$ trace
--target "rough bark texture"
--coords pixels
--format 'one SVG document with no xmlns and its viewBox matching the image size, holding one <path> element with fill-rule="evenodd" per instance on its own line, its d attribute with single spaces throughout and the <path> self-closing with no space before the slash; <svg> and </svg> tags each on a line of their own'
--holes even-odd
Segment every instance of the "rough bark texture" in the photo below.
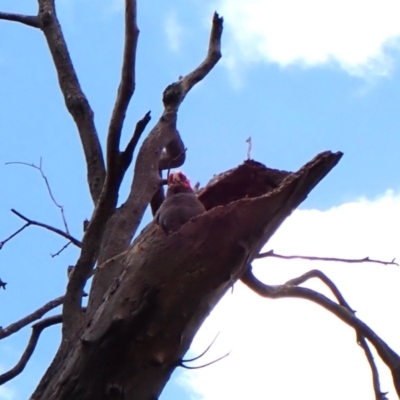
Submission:
<svg viewBox="0 0 400 400">
<path fill-rule="evenodd" d="M 195 334 L 207 316 L 223 295 L 244 272 L 249 264 L 287 216 L 302 202 L 317 183 L 331 170 L 341 157 L 341 153 L 326 152 L 319 155 L 295 174 L 268 169 L 256 162 L 248 161 L 239 167 L 213 179 L 199 196 L 209 210 L 190 221 L 174 234 L 166 235 L 159 226 L 151 223 L 142 231 L 123 258 L 124 269 L 120 277 L 114 281 L 93 316 L 76 341 L 70 345 L 70 351 L 52 367 L 59 371 L 32 398 L 36 400 L 70 399 L 93 400 L 113 399 L 148 400 L 157 398 L 171 375 L 188 349 Z"/>
</svg>

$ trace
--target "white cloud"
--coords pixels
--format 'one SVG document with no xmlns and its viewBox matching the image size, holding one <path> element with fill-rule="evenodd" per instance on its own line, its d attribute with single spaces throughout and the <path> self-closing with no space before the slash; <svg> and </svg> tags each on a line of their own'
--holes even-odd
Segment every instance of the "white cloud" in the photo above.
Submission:
<svg viewBox="0 0 400 400">
<path fill-rule="evenodd" d="M 282 66 L 294 64 L 309 67 L 325 64 L 336 64 L 352 75 L 365 76 L 387 75 L 393 66 L 390 51 L 399 47 L 400 25 L 397 18 L 400 13 L 400 0 L 300 0 L 217 0 L 215 7 L 224 17 L 228 38 L 226 49 L 226 64 L 233 70 L 248 63 L 267 62 L 275 62 Z"/>
<path fill-rule="evenodd" d="M 296 299 L 267 300 L 259 297 L 241 284 L 236 284 L 233 294 L 228 293 L 212 313 L 193 342 L 192 354 L 200 354 L 212 340 L 217 332 L 222 332 L 210 351 L 198 364 L 205 363 L 232 350 L 231 356 L 205 369 L 186 371 L 181 383 L 201 395 L 202 400 L 231 399 L 256 399 L 267 398 L 282 400 L 299 398 L 333 400 L 374 399 L 370 370 L 362 350 L 356 343 L 354 331 L 323 309 L 307 301 Z M 384 196 L 373 201 L 361 200 L 336 207 L 324 212 L 316 210 L 302 210 L 294 212 L 272 239 L 267 248 L 273 248 L 277 253 L 360 258 L 367 256 L 389 260 L 399 255 L 400 221 L 400 196 L 388 191 Z M 399 267 L 374 264 L 356 264 L 289 261 L 268 258 L 255 263 L 255 272 L 260 279 L 269 284 L 278 284 L 314 268 L 321 269 L 336 283 L 351 306 L 357 310 L 357 315 L 367 323 L 396 351 L 400 351 L 400 326 L 398 319 L 400 304 L 400 271 Z M 387 370 L 379 363 L 384 391 L 390 390 L 389 399 L 397 398 Z M 310 282 L 308 286 L 329 295 L 326 289 L 317 282 Z"/>
<path fill-rule="evenodd" d="M 167 43 L 170 50 L 174 52 L 178 52 L 181 48 L 184 30 L 182 26 L 181 26 L 175 13 L 169 13 L 166 18 L 164 27 L 166 35 Z"/>
</svg>

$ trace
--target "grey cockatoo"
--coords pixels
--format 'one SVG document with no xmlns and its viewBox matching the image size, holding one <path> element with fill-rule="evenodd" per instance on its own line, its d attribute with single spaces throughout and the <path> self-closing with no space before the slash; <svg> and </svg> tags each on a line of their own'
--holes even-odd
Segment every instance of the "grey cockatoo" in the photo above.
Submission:
<svg viewBox="0 0 400 400">
<path fill-rule="evenodd" d="M 165 200 L 160 207 L 155 216 L 155 222 L 159 224 L 166 233 L 176 232 L 179 228 L 193 217 L 202 213 L 205 211 L 204 205 L 201 203 L 192 189 L 189 181 L 182 172 L 175 172 L 168 175 L 168 187 Z"/>
</svg>

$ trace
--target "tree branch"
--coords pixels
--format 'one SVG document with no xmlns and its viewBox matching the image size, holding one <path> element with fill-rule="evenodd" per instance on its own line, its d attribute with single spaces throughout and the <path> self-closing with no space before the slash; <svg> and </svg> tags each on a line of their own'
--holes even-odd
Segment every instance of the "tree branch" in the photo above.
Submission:
<svg viewBox="0 0 400 400">
<path fill-rule="evenodd" d="M 301 259 L 311 261 L 324 261 L 333 262 L 356 263 L 376 263 L 384 265 L 393 265 L 400 266 L 396 261 L 395 263 L 395 258 L 390 261 L 385 261 L 373 259 L 367 257 L 359 259 L 350 259 L 330 257 L 301 256 L 299 255 L 283 255 L 274 253 L 274 249 L 267 252 L 261 253 L 255 258 L 258 259 L 269 257 L 272 257 L 289 260 L 294 259 Z"/>
<path fill-rule="evenodd" d="M 52 259 L 53 258 L 60 255 L 72 242 L 70 241 L 68 242 L 59 250 L 56 253 L 52 254 L 51 255 Z"/>
<path fill-rule="evenodd" d="M 147 206 L 160 186 L 159 169 L 165 167 L 160 164 L 161 151 L 174 142 L 178 143 L 181 139 L 176 128 L 177 114 L 180 105 L 191 88 L 208 74 L 221 57 L 220 47 L 223 19 L 214 13 L 211 31 L 209 49 L 204 61 L 189 74 L 166 88 L 163 95 L 164 110 L 162 115 L 142 144 L 136 160 L 134 176 L 129 195 L 124 204 L 115 211 L 109 222 L 107 229 L 107 248 L 103 249 L 99 258 L 99 264 L 126 250 L 141 221 Z M 95 276 L 92 288 L 97 294 L 91 293 L 89 300 L 88 313 L 88 319 L 100 303 L 103 295 L 108 288 L 110 282 L 120 274 L 123 265 L 120 263 L 108 268 L 99 270 Z M 83 287 L 76 291 L 76 299 Z M 166 168 L 170 167 L 169 160 Z"/>
<path fill-rule="evenodd" d="M 375 398 L 375 400 L 388 400 L 386 393 L 382 392 L 380 386 L 379 372 L 375 363 L 374 358 L 370 349 L 367 342 L 363 336 L 357 334 L 357 342 L 363 349 L 371 369 Z"/>
<path fill-rule="evenodd" d="M 178 133 L 176 129 L 176 125 L 177 113 L 180 105 L 193 86 L 204 78 L 209 73 L 219 60 L 221 56 L 220 47 L 220 43 L 222 32 L 223 19 L 215 13 L 213 19 L 208 52 L 206 58 L 200 65 L 187 75 L 178 81 L 168 86 L 165 90 L 163 96 L 164 110 L 163 114 L 144 142 L 139 152 L 136 163 L 134 179 L 132 184 L 130 193 L 124 207 L 133 210 L 139 208 L 138 218 L 133 219 L 129 238 L 135 232 L 143 214 L 145 208 L 158 188 L 160 183 L 157 166 L 154 162 L 160 154 L 161 149 L 167 147 L 171 142 L 176 141 Z M 169 164 L 164 166 L 159 163 L 159 169 L 166 169 L 174 167 Z M 181 150 L 178 155 L 184 156 L 185 152 Z M 150 174 L 150 179 L 145 180 Z M 143 172 L 147 171 L 147 177 Z M 145 195 L 143 199 L 141 194 Z"/>
<path fill-rule="evenodd" d="M 39 319 L 43 317 L 46 313 L 62 304 L 65 296 L 62 296 L 50 301 L 34 312 L 14 323 L 5 328 L 0 328 L 0 339 L 3 339 L 15 333 L 29 324 L 34 321 Z"/>
<path fill-rule="evenodd" d="M 34 351 L 41 333 L 44 329 L 53 325 L 58 324 L 62 322 L 62 315 L 57 315 L 45 319 L 37 323 L 32 326 L 32 332 L 27 346 L 23 354 L 17 364 L 10 370 L 0 375 L 0 385 L 1 385 L 9 381 L 15 377 L 23 371 Z"/>
<path fill-rule="evenodd" d="M 9 237 L 4 240 L 0 242 L 0 251 L 4 245 L 10 240 L 21 232 L 26 228 L 31 225 L 30 223 L 26 223 L 25 225 L 20 228 L 12 234 Z"/>
<path fill-rule="evenodd" d="M 150 111 L 148 111 L 142 119 L 137 122 L 134 132 L 124 151 L 121 154 L 121 159 L 122 168 L 125 172 L 132 161 L 134 151 L 136 148 L 139 140 L 147 125 L 151 119 Z"/>
<path fill-rule="evenodd" d="M 296 278 L 290 280 L 285 283 L 284 286 L 298 286 L 303 283 L 312 278 L 316 278 L 322 281 L 331 291 L 337 300 L 339 304 L 346 308 L 349 311 L 353 313 L 355 312 L 349 305 L 346 301 L 341 293 L 335 284 L 322 272 L 318 270 L 311 270 L 300 276 Z"/>
<path fill-rule="evenodd" d="M 40 27 L 39 21 L 37 16 L 32 16 L 17 14 L 10 13 L 0 12 L 0 20 L 5 20 L 17 22 L 24 24 L 31 27 L 38 28 Z"/>
<path fill-rule="evenodd" d="M 39 12 L 38 16 L 41 28 L 45 36 L 57 71 L 59 83 L 65 102 L 67 108 L 74 120 L 78 130 L 85 155 L 89 188 L 94 204 L 98 201 L 106 175 L 102 150 L 94 123 L 93 112 L 81 88 L 68 51 L 67 45 L 64 39 L 61 27 L 57 18 L 54 0 L 39 0 Z"/>
<path fill-rule="evenodd" d="M 32 163 L 18 162 L 8 162 L 4 164 L 6 165 L 17 164 L 23 165 L 37 169 L 40 173 L 45 183 L 47 190 L 52 201 L 55 205 L 60 211 L 66 233 L 70 234 L 69 233 L 69 230 L 64 211 L 64 207 L 57 202 L 53 194 L 48 180 L 46 175 L 44 173 L 42 167 L 42 160 L 40 157 L 40 160 L 39 167 Z"/>
<path fill-rule="evenodd" d="M 128 106 L 135 89 L 135 65 L 136 53 L 139 31 L 137 24 L 137 13 L 136 0 L 125 0 L 125 41 L 121 80 L 109 127 L 107 138 L 107 166 L 108 174 L 114 170 L 115 175 L 119 173 L 119 150 L 120 140 L 123 124 Z"/>
<path fill-rule="evenodd" d="M 306 281 L 311 278 L 317 278 L 327 285 L 338 301 L 340 305 L 344 307 L 349 311 L 354 314 L 355 312 L 346 301 L 337 287 L 325 274 L 318 270 L 313 270 L 308 272 L 297 278 L 292 279 L 286 282 L 283 286 L 298 286 Z M 371 369 L 372 374 L 374 391 L 376 400 L 386 400 L 385 392 L 384 394 L 380 388 L 379 374 L 371 352 L 369 348 L 368 344 L 364 337 L 357 331 L 357 342 L 363 349 Z"/>
<path fill-rule="evenodd" d="M 26 217 L 14 209 L 11 209 L 11 212 L 18 216 L 20 218 L 27 222 L 26 226 L 32 225 L 42 227 L 55 233 L 65 238 L 71 242 L 76 246 L 80 248 L 82 247 L 82 243 L 78 240 L 73 237 L 69 234 L 49 225 L 32 220 Z M 21 231 L 24 227 L 19 230 Z"/>
<path fill-rule="evenodd" d="M 360 337 L 365 337 L 374 346 L 382 360 L 388 367 L 391 371 L 395 388 L 398 395 L 400 395 L 400 356 L 392 350 L 370 327 L 360 320 L 350 311 L 346 308 L 334 302 L 322 294 L 310 289 L 301 287 L 284 285 L 272 286 L 267 285 L 258 280 L 253 274 L 249 267 L 241 278 L 242 282 L 256 293 L 263 297 L 274 299 L 283 298 L 302 298 L 313 302 L 328 310 L 354 329 Z"/>
</svg>

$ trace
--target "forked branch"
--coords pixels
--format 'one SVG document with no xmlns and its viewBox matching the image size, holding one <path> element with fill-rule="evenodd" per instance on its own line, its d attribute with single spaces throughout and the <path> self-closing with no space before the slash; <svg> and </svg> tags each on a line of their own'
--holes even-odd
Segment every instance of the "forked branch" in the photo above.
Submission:
<svg viewBox="0 0 400 400">
<path fill-rule="evenodd" d="M 351 312 L 354 313 L 354 312 L 346 301 L 341 293 L 337 287 L 324 273 L 319 270 L 311 270 L 300 276 L 292 279 L 286 282 L 283 286 L 298 286 L 310 279 L 315 278 L 320 280 L 330 289 L 332 293 L 335 297 L 340 305 L 341 305 Z"/>
<path fill-rule="evenodd" d="M 69 53 L 56 13 L 55 4 L 54 0 L 39 0 L 39 11 L 38 16 L 41 28 L 44 34 L 55 65 L 61 90 L 64 97 L 65 103 L 67 108 L 74 120 L 78 130 L 86 159 L 88 183 L 94 204 L 99 199 L 105 178 L 105 169 L 103 156 L 101 147 L 95 126 L 93 112 L 86 97 L 81 88 L 74 68 Z"/>
<path fill-rule="evenodd" d="M 223 19 L 214 13 L 211 31 L 209 49 L 204 61 L 189 74 L 166 88 L 163 97 L 164 109 L 163 114 L 142 144 L 136 160 L 134 176 L 129 195 L 125 203 L 114 212 L 107 229 L 107 249 L 101 252 L 99 259 L 101 263 L 126 250 L 141 221 L 146 208 L 161 185 L 159 170 L 172 167 L 168 149 L 173 147 L 177 150 L 177 154 L 170 154 L 174 159 L 181 154 L 176 161 L 177 165 L 182 165 L 185 156 L 184 147 L 176 126 L 178 109 L 187 94 L 194 85 L 205 77 L 217 63 L 221 56 L 220 43 L 223 23 Z M 92 311 L 96 309 L 109 286 L 109 282 L 120 274 L 120 266 L 116 266 L 112 272 L 99 269 L 94 278 L 95 282 L 90 297 L 88 309 L 89 317 Z M 83 287 L 76 290 L 76 300 Z M 166 157 L 161 160 L 164 148 Z M 72 286 L 74 276 L 70 282 Z"/>
<path fill-rule="evenodd" d="M 80 241 L 73 237 L 69 234 L 59 229 L 49 225 L 33 220 L 30 219 L 20 213 L 14 209 L 11 209 L 11 212 L 18 216 L 20 218 L 27 222 L 28 223 L 18 231 L 12 235 L 14 236 L 21 231 L 26 227 L 30 225 L 38 226 L 44 228 L 57 234 L 63 237 L 71 242 L 76 246 L 80 248 L 82 247 L 82 243 Z"/>
<path fill-rule="evenodd" d="M 346 301 L 341 293 L 335 284 L 322 272 L 318 270 L 312 270 L 298 277 L 290 280 L 285 283 L 284 286 L 298 286 L 303 283 L 312 278 L 316 278 L 321 280 L 331 291 L 337 300 L 340 305 L 344 307 L 349 311 L 354 314 L 355 312 Z M 376 400 L 386 400 L 386 394 L 381 391 L 380 386 L 379 373 L 372 354 L 370 350 L 367 342 L 363 336 L 358 332 L 356 331 L 357 342 L 363 349 L 366 356 L 371 369 L 372 374 L 374 391 Z"/>
<path fill-rule="evenodd" d="M 353 312 L 344 306 L 336 303 L 320 293 L 307 288 L 299 287 L 293 285 L 294 280 L 290 281 L 292 284 L 286 285 L 269 286 L 263 283 L 255 277 L 250 267 L 241 278 L 242 282 L 255 292 L 263 297 L 274 299 L 283 298 L 303 298 L 318 304 L 332 313 L 355 330 L 358 336 L 366 338 L 375 348 L 382 360 L 388 367 L 392 373 L 393 380 L 397 394 L 400 395 L 400 356 L 395 352 L 367 325 L 356 317 Z M 380 389 L 378 388 L 379 393 L 381 393 Z"/>
<path fill-rule="evenodd" d="M 46 313 L 62 304 L 64 296 L 62 296 L 50 301 L 34 312 L 30 314 L 18 321 L 12 324 L 5 328 L 0 328 L 0 339 L 3 339 L 17 332 L 29 324 L 43 317 Z"/>
<path fill-rule="evenodd" d="M 44 329 L 53 325 L 58 324 L 62 322 L 62 315 L 57 315 L 45 319 L 37 323 L 32 326 L 32 332 L 27 346 L 25 350 L 17 364 L 10 370 L 0 375 L 0 385 L 1 385 L 12 379 L 22 372 L 27 364 L 32 355 L 34 351 L 41 333 Z"/>
<path fill-rule="evenodd" d="M 185 365 L 189 362 L 192 362 L 197 360 L 204 356 L 207 353 L 214 343 L 219 335 L 219 331 L 218 333 L 207 348 L 199 355 L 193 358 L 184 360 L 183 359 L 179 362 L 178 366 L 179 366 L 186 369 L 199 369 L 204 368 L 213 364 L 229 356 L 230 352 L 229 352 L 222 356 L 212 361 L 202 365 L 198 366 L 191 366 Z"/>
<path fill-rule="evenodd" d="M 125 0 L 125 41 L 121 79 L 119 85 L 117 97 L 114 107 L 109 127 L 107 138 L 107 174 L 118 174 L 119 160 L 120 153 L 119 148 L 120 144 L 120 140 L 123 124 L 128 106 L 135 89 L 135 67 L 136 53 L 139 31 L 137 24 L 137 9 L 136 0 Z"/>
</svg>

